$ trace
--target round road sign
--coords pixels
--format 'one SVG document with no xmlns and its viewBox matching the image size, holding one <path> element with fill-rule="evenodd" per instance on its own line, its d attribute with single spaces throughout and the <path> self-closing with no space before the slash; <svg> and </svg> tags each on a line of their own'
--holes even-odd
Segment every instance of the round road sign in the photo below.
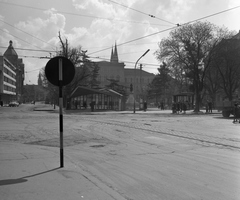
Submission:
<svg viewBox="0 0 240 200">
<path fill-rule="evenodd" d="M 49 60 L 46 65 L 45 70 L 45 74 L 49 82 L 54 85 L 59 86 L 59 61 L 61 58 L 62 62 L 62 86 L 68 85 L 73 79 L 75 75 L 75 68 L 73 64 L 70 60 L 65 57 L 61 56 L 57 56 Z"/>
</svg>

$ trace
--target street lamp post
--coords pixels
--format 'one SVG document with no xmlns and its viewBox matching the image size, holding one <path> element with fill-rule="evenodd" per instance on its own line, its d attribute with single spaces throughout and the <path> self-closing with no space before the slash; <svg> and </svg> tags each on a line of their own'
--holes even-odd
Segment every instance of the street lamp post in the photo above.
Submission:
<svg viewBox="0 0 240 200">
<path fill-rule="evenodd" d="M 136 67 L 139 60 L 147 54 L 150 50 L 149 48 L 140 58 L 136 61 L 134 71 L 134 86 L 133 90 L 134 102 L 134 108 L 133 113 L 135 113 L 135 106 L 136 92 Z"/>
</svg>

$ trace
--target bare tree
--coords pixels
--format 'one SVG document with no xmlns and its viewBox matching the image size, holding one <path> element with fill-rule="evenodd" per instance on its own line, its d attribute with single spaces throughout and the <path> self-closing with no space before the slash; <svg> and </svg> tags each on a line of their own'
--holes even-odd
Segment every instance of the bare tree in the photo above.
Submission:
<svg viewBox="0 0 240 200">
<path fill-rule="evenodd" d="M 80 45 L 79 48 L 73 48 L 69 47 L 68 41 L 66 38 L 64 43 L 63 41 L 59 31 L 59 38 L 61 45 L 61 52 L 60 54 L 65 57 L 72 61 L 76 68 L 76 71 L 75 76 L 72 82 L 64 88 L 64 94 L 65 100 L 70 101 L 70 96 L 75 89 L 79 86 L 83 85 L 93 87 L 93 85 L 96 86 L 100 83 L 97 80 L 98 73 L 99 69 L 98 65 L 94 62 L 91 62 L 86 54 L 87 51 L 83 51 Z"/>
<path fill-rule="evenodd" d="M 97 79 L 99 69 L 98 64 L 89 60 L 87 55 L 86 54 L 87 51 L 83 51 L 81 45 L 77 48 L 71 48 L 68 43 L 68 39 L 63 40 L 59 31 L 60 49 L 61 49 L 58 54 L 58 55 L 63 56 L 71 60 L 75 67 L 75 75 L 73 81 L 69 84 L 63 88 L 63 95 L 64 105 L 66 105 L 70 101 L 70 97 L 73 91 L 79 86 L 88 86 L 92 87 L 92 85 L 98 85 L 99 83 Z M 54 86 L 47 80 L 45 75 L 44 70 L 41 70 L 42 83 L 45 88 L 48 88 L 49 91 L 52 99 L 57 99 L 58 91 L 56 87 L 57 86 Z"/>
<path fill-rule="evenodd" d="M 207 22 L 196 22 L 196 23 L 183 26 L 171 32 L 169 37 L 162 40 L 159 44 L 159 50 L 156 51 L 155 54 L 158 60 L 165 60 L 169 63 L 176 67 L 180 66 L 184 71 L 185 76 L 190 80 L 191 80 L 194 88 L 195 98 L 195 107 L 194 112 L 199 112 L 202 98 L 202 92 L 204 85 L 204 79 L 206 74 L 206 70 L 210 67 L 211 54 L 217 43 L 218 43 L 216 31 L 216 27 L 214 25 Z"/>
</svg>

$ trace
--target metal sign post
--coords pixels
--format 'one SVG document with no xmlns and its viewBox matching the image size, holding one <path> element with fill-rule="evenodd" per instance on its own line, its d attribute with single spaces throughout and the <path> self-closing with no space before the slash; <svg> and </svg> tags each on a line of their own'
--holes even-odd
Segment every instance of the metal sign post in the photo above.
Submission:
<svg viewBox="0 0 240 200">
<path fill-rule="evenodd" d="M 63 111 L 62 113 L 63 105 L 63 100 L 62 89 L 63 85 L 62 83 L 63 79 L 62 72 L 62 60 L 60 57 L 59 62 L 59 122 L 60 138 L 60 167 L 64 167 L 64 159 L 63 142 Z"/>
<path fill-rule="evenodd" d="M 75 68 L 72 62 L 68 59 L 62 56 L 57 56 L 48 61 L 48 62 L 45 68 L 45 73 L 47 78 L 50 83 L 54 85 L 59 87 L 59 119 L 60 139 L 60 168 L 64 167 L 64 163 L 63 138 L 63 93 L 62 91 L 64 86 L 68 85 L 73 79 L 75 75 Z"/>
</svg>

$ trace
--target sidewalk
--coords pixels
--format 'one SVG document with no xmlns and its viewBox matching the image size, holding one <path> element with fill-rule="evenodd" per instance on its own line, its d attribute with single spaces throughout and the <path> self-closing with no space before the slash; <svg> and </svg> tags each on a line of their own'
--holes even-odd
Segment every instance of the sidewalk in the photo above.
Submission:
<svg viewBox="0 0 240 200">
<path fill-rule="evenodd" d="M 91 175 L 86 173 L 73 163 L 69 162 L 65 157 L 64 168 L 60 168 L 58 148 L 46 147 L 6 142 L 0 142 L 0 190 L 1 200 L 74 200 L 79 199 L 98 200 L 96 199 L 102 200 L 123 199 L 118 193 L 108 188 L 96 180 Z"/>
<path fill-rule="evenodd" d="M 134 114 L 133 111 L 134 110 L 117 111 L 111 110 L 96 110 L 93 112 L 92 113 L 90 109 L 84 110 L 67 110 L 63 109 L 63 114 L 83 114 L 92 115 L 115 114 Z M 157 108 L 148 108 L 146 112 L 145 112 L 142 110 L 135 109 L 135 114 L 172 114 L 172 110 L 161 110 Z M 59 108 L 57 105 L 55 109 L 54 108 L 52 105 L 46 104 L 39 104 L 34 106 L 34 111 L 46 111 L 59 113 Z M 187 110 L 185 114 L 191 114 L 195 115 L 206 114 L 205 111 L 206 110 L 202 110 L 198 113 L 194 113 L 193 110 Z M 221 114 L 221 112 L 216 111 L 218 110 L 213 110 L 213 113 L 206 113 L 209 114 Z M 174 115 L 184 115 L 183 111 L 178 114 L 174 113 Z"/>
</svg>

